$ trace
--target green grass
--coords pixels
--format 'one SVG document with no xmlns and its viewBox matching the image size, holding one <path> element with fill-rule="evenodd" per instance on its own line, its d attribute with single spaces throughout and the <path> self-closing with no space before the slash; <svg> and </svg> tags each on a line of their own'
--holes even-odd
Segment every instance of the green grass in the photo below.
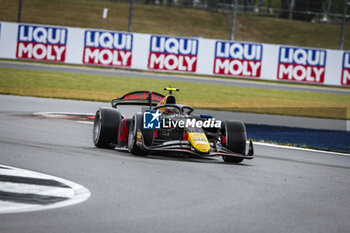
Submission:
<svg viewBox="0 0 350 233">
<path fill-rule="evenodd" d="M 323 85 L 318 85 L 306 83 L 296 83 L 292 81 L 269 80 L 257 79 L 249 79 L 242 77 L 234 77 L 234 80 L 242 81 L 246 82 L 265 83 L 279 84 L 295 86 L 314 87 L 320 89 L 349 89 L 349 87 L 343 86 L 337 86 L 322 84 Z M 86 68 L 89 67 L 95 69 L 106 69 L 106 67 L 100 66 L 89 66 L 77 64 L 70 64 L 53 62 L 29 60 L 16 60 L 17 63 L 32 63 L 52 65 L 59 66 L 82 67 Z M 219 76 L 213 75 L 209 77 L 208 75 L 195 74 L 181 73 L 181 76 L 185 76 L 195 78 L 225 79 L 229 80 L 233 80 L 233 78 L 228 76 Z M 152 74 L 159 74 L 159 72 L 150 70 L 146 71 L 141 70 L 137 70 L 137 72 L 142 72 Z M 161 72 L 164 74 L 172 76 L 178 76 L 179 74 L 178 73 L 170 72 Z M 13 61 L 12 59 L 0 59 L 0 61 L 14 62 Z"/>
<path fill-rule="evenodd" d="M 127 31 L 128 27 L 129 4 L 102 0 L 32 0 L 23 2 L 22 22 L 92 28 L 99 28 L 122 31 Z M 229 39 L 231 26 L 231 13 L 225 13 L 211 12 L 199 10 L 137 4 L 135 4 L 132 32 L 182 36 L 197 36 L 206 38 L 225 39 Z M 237 17 L 236 36 L 236 40 L 267 43 L 297 45 L 299 46 L 329 48 L 334 49 L 339 49 L 340 25 L 304 22 L 302 21 L 292 21 L 284 19 L 254 16 L 250 15 L 239 14 Z M 0 0 L 0 21 L 6 21 L 15 22 L 17 19 L 17 13 L 18 1 L 8 0 Z M 350 49 L 350 40 L 346 40 L 350 35 L 350 26 L 347 26 L 345 32 L 345 49 Z M 107 20 L 102 19 L 102 11 L 105 7 L 109 8 L 109 15 Z M 272 6 L 278 5 L 274 0 Z"/>
<path fill-rule="evenodd" d="M 348 95 L 307 92 L 243 88 L 219 85 L 199 84 L 184 82 L 178 82 L 172 81 L 172 85 L 181 89 L 181 91 L 178 95 L 180 103 L 191 105 L 196 108 L 200 108 L 233 111 L 264 113 L 275 114 L 300 116 L 319 117 L 341 119 L 350 119 L 350 95 Z M 7 94 L 72 99 L 110 101 L 115 97 L 119 97 L 128 92 L 139 90 L 162 92 L 162 88 L 171 84 L 167 81 L 162 81 L 137 78 L 132 78 L 109 76 L 102 76 L 82 74 L 20 70 L 0 68 L 0 93 Z"/>
</svg>

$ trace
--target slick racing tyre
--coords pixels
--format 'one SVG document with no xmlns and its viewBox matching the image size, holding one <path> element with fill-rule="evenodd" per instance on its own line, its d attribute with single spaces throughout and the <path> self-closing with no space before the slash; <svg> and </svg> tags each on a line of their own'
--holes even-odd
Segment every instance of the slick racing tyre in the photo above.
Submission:
<svg viewBox="0 0 350 233">
<path fill-rule="evenodd" d="M 143 125 L 143 121 L 142 114 L 136 114 L 132 119 L 129 130 L 128 147 L 129 152 L 135 155 L 141 156 L 145 156 L 149 153 L 148 152 L 143 150 L 137 146 L 137 134 L 138 130 L 142 132 Z"/>
<path fill-rule="evenodd" d="M 112 144 L 116 144 L 118 139 L 118 130 L 121 119 L 121 115 L 119 111 L 119 110 L 112 108 L 100 108 L 96 113 L 94 121 L 93 130 L 93 141 L 95 146 L 99 148 L 108 148 L 113 149 L 115 146 Z"/>
<path fill-rule="evenodd" d="M 225 130 L 226 140 L 226 148 L 233 152 L 241 155 L 245 155 L 246 145 L 246 129 L 244 123 L 240 121 L 235 121 L 231 120 L 233 121 L 227 121 L 223 124 L 225 124 L 224 132 Z M 222 157 L 225 162 L 238 163 L 242 162 L 244 158 L 239 158 L 228 156 L 222 156 Z"/>
</svg>

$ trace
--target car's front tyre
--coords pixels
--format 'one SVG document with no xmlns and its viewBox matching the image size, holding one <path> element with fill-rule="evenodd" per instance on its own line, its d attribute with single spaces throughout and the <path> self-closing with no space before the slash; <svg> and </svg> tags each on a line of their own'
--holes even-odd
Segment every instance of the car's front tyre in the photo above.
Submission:
<svg viewBox="0 0 350 233">
<path fill-rule="evenodd" d="M 244 123 L 241 121 L 236 121 L 230 120 L 232 121 L 226 121 L 224 124 L 224 130 L 226 138 L 226 148 L 233 152 L 241 155 L 245 155 L 246 145 L 247 136 L 246 135 L 246 129 Z M 235 163 L 239 163 L 243 161 L 243 158 L 239 158 L 230 156 L 222 156 L 223 160 L 226 162 Z"/>
<path fill-rule="evenodd" d="M 101 108 L 96 112 L 93 127 L 93 141 L 95 146 L 99 148 L 107 148 L 111 149 L 114 148 L 114 144 L 116 144 L 118 139 L 118 132 L 119 126 L 121 119 L 121 115 L 119 111 L 119 110 L 112 108 Z"/>
</svg>

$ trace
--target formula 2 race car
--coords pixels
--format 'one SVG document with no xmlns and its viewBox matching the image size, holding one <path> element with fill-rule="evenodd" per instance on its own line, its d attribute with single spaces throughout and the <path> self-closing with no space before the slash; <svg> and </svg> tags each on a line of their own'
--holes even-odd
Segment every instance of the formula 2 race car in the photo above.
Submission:
<svg viewBox="0 0 350 233">
<path fill-rule="evenodd" d="M 221 156 L 225 162 L 239 163 L 246 159 L 252 159 L 254 154 L 253 144 L 250 139 L 248 152 L 246 155 L 246 131 L 245 126 L 242 121 L 231 120 L 222 122 L 214 119 L 211 115 L 196 115 L 192 114 L 193 110 L 192 106 L 177 104 L 173 91 L 178 91 L 179 89 L 169 87 L 163 89 L 170 93 L 165 96 L 155 92 L 141 91 L 131 92 L 119 98 L 112 100 L 110 108 L 102 107 L 97 110 L 94 121 L 93 130 L 93 141 L 95 146 L 99 148 L 107 148 L 128 151 L 135 155 L 145 156 L 149 153 L 165 154 L 172 153 L 197 157 L 210 157 Z"/>
</svg>

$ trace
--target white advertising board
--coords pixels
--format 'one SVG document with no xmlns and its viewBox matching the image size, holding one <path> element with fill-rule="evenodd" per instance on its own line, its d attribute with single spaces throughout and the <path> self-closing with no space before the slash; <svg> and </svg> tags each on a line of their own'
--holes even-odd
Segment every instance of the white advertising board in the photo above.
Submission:
<svg viewBox="0 0 350 233">
<path fill-rule="evenodd" d="M 258 79 L 323 85 L 350 86 L 350 52 L 345 51 L 291 46 L 244 42 L 206 39 L 202 38 L 191 38 L 121 32 L 98 29 L 90 29 L 44 25 L 23 24 L 0 22 L 0 58 L 7 59 L 34 60 L 73 64 L 92 65 L 131 69 L 186 73 L 244 78 L 251 79 Z"/>
</svg>

